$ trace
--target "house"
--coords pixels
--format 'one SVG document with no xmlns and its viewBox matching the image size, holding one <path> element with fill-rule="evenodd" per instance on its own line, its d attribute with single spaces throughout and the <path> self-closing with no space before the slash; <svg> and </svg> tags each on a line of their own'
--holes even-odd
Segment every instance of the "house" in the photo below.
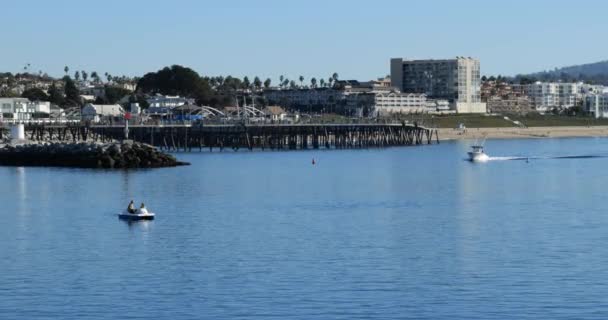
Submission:
<svg viewBox="0 0 608 320">
<path fill-rule="evenodd" d="M 124 112 L 121 106 L 117 104 L 111 105 L 104 105 L 92 104 L 88 103 L 82 108 L 81 115 L 82 120 L 90 120 L 95 122 L 99 122 L 102 118 L 107 117 L 118 117 L 123 116 Z"/>
<path fill-rule="evenodd" d="M 96 98 L 104 98 L 105 96 L 105 87 L 101 85 L 84 85 L 86 86 L 81 86 L 79 89 L 80 94 L 86 96 L 92 96 Z"/>
<path fill-rule="evenodd" d="M 279 106 L 268 106 L 262 110 L 269 119 L 273 121 L 282 121 L 286 119 L 287 115 L 287 114 L 284 109 Z"/>
</svg>

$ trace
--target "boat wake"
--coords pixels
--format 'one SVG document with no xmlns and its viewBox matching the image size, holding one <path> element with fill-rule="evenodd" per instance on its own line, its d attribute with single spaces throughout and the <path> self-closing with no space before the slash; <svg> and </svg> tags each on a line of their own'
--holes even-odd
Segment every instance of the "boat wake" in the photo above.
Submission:
<svg viewBox="0 0 608 320">
<path fill-rule="evenodd" d="M 508 156 L 500 156 L 496 157 L 490 156 L 488 159 L 488 161 L 503 161 L 520 160 L 524 160 L 531 159 L 528 157 Z"/>
<path fill-rule="evenodd" d="M 564 156 L 489 156 L 486 161 L 512 161 L 521 160 L 525 161 L 538 160 L 549 160 L 554 159 L 552 160 L 567 159 L 583 159 L 604 158 L 608 158 L 608 155 L 566 155 Z"/>
</svg>

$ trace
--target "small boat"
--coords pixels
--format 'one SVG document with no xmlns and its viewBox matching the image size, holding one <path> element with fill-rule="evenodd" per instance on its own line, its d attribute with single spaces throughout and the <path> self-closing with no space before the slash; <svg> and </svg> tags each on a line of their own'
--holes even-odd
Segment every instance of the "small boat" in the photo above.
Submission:
<svg viewBox="0 0 608 320">
<path fill-rule="evenodd" d="M 480 145 L 474 145 L 473 147 L 472 145 L 472 149 L 469 153 L 468 151 L 469 159 L 470 161 L 475 162 L 483 162 L 489 160 L 489 156 L 484 152 L 484 147 Z"/>
<path fill-rule="evenodd" d="M 155 214 L 151 212 L 148 212 L 146 208 L 139 208 L 141 209 L 136 209 L 135 213 L 130 213 L 126 210 L 121 213 L 117 214 L 120 219 L 129 220 L 153 220 L 155 216 Z"/>
</svg>

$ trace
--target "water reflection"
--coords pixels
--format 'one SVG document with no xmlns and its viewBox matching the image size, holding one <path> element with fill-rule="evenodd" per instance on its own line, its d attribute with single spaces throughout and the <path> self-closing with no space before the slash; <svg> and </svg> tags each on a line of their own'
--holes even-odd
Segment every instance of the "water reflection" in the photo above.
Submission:
<svg viewBox="0 0 608 320">
<path fill-rule="evenodd" d="M 128 229 L 132 230 L 136 229 L 139 230 L 148 231 L 150 230 L 152 225 L 152 221 L 146 220 L 135 220 L 123 219 L 119 217 L 118 216 L 118 220 L 122 221 L 124 223 L 128 226 Z"/>
<path fill-rule="evenodd" d="M 26 174 L 26 169 L 23 167 L 16 167 L 14 171 L 16 178 L 16 183 L 17 197 L 19 205 L 19 210 L 18 210 L 20 214 L 24 214 L 29 212 L 29 209 L 27 201 L 27 197 Z"/>
</svg>

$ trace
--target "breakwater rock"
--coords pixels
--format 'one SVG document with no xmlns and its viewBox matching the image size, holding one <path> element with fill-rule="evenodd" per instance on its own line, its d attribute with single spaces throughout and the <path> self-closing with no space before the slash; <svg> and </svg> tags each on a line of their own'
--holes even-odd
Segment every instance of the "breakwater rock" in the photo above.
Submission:
<svg viewBox="0 0 608 320">
<path fill-rule="evenodd" d="M 15 145 L 6 145 L 0 149 L 0 165 L 21 166 L 54 166 L 65 167 L 122 169 L 127 168 L 149 168 L 172 167 L 183 165 L 189 165 L 189 163 L 179 161 L 172 155 L 158 151 L 155 147 L 145 144 L 128 141 L 123 142 L 103 143 L 92 143 L 88 142 L 78 143 L 34 143 Z"/>
</svg>

